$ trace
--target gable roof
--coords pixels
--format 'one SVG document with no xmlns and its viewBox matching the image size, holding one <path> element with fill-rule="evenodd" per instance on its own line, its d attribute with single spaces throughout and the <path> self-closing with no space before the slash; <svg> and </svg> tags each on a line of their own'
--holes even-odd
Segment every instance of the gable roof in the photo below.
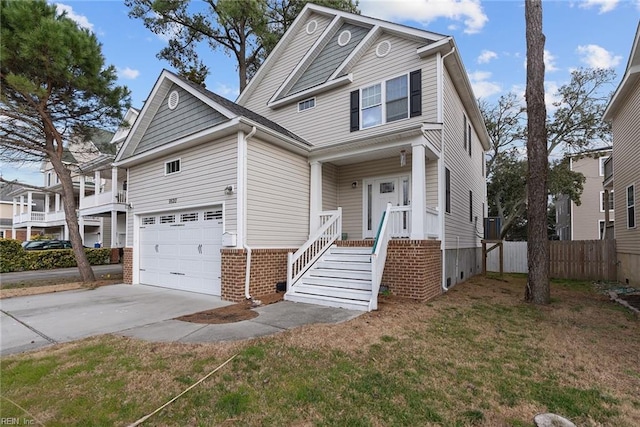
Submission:
<svg viewBox="0 0 640 427">
<path fill-rule="evenodd" d="M 307 3 L 306 5 L 237 99 L 237 103 L 244 104 L 248 101 L 287 49 L 293 38 L 307 25 L 314 14 L 328 17 L 331 21 L 322 34 L 272 96 L 266 105 L 273 108 L 313 96 L 321 91 L 348 84 L 354 80 L 350 73 L 353 67 L 369 48 L 377 36 L 382 32 L 413 40 L 422 45 L 416 49 L 416 54 L 422 58 L 440 54 L 449 72 L 462 102 L 485 150 L 490 148 L 489 138 L 484 121 L 456 44 L 452 37 L 378 19 Z M 333 72 L 325 79 L 326 73 L 321 76 L 310 76 L 309 72 L 325 52 L 325 47 L 337 43 L 329 43 L 341 34 L 344 23 L 364 28 L 369 30 L 338 64 L 325 62 Z M 298 83 L 308 75 L 313 86 L 306 89 L 301 85 L 297 87 Z"/>
<path fill-rule="evenodd" d="M 640 77 L 640 21 L 639 21 L 634 40 L 623 79 L 616 90 L 605 111 L 603 117 L 604 120 L 609 121 L 613 120 L 618 110 L 622 105 L 624 101 Z"/>
<path fill-rule="evenodd" d="M 447 36 L 374 18 L 307 3 L 243 91 L 235 101 L 241 104 L 247 100 L 286 49 L 292 39 L 306 23 L 312 14 L 324 15 L 330 18 L 331 22 L 313 46 L 288 77 L 269 102 L 275 102 L 290 95 L 300 92 L 302 86 L 326 84 L 331 85 L 332 81 L 338 84 L 343 83 L 348 74 L 349 69 L 369 45 L 368 41 L 381 31 L 421 41 L 426 45 L 448 37 Z M 349 30 L 357 28 L 356 35 L 349 38 L 343 49 L 336 58 L 335 53 L 327 50 L 327 46 L 335 46 L 338 39 L 344 30 Z M 322 76 L 314 76 L 311 70 L 321 61 L 323 56 L 332 55 L 332 64 L 324 64 L 329 67 Z M 300 79 L 305 83 L 299 84 Z"/>
<path fill-rule="evenodd" d="M 149 96 L 116 156 L 116 165 L 122 165 L 125 161 L 129 163 L 130 159 L 142 157 L 152 151 L 156 152 L 171 143 L 177 143 L 193 135 L 182 135 L 161 145 L 152 145 L 138 151 L 138 147 L 156 115 L 172 88 L 177 87 L 186 92 L 207 106 L 216 114 L 217 120 L 194 130 L 197 132 L 212 132 L 217 129 L 228 128 L 244 123 L 245 125 L 258 127 L 282 141 L 291 143 L 293 145 L 306 147 L 311 146 L 304 139 L 266 118 L 252 111 L 208 90 L 200 85 L 194 83 L 168 70 L 164 69 L 158 78 Z"/>
</svg>

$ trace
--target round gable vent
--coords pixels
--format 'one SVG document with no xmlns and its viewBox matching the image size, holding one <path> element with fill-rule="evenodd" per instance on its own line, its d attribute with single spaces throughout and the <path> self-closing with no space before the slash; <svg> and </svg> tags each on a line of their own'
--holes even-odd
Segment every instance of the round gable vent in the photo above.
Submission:
<svg viewBox="0 0 640 427">
<path fill-rule="evenodd" d="M 318 24 L 316 20 L 310 20 L 306 26 L 306 30 L 307 34 L 311 35 L 312 34 L 315 32 L 318 26 Z"/>
<path fill-rule="evenodd" d="M 338 38 L 338 45 L 340 46 L 344 46 L 350 42 L 351 38 L 351 33 L 349 30 L 345 30 L 340 33 L 340 34 Z"/>
<path fill-rule="evenodd" d="M 376 48 L 376 53 L 377 57 L 384 57 L 390 53 L 391 49 L 391 43 L 387 40 L 386 40 L 379 43 L 378 44 Z"/>
<path fill-rule="evenodd" d="M 174 90 L 169 95 L 167 104 L 169 109 L 171 110 L 175 109 L 178 105 L 179 101 L 179 94 L 178 92 Z"/>
</svg>

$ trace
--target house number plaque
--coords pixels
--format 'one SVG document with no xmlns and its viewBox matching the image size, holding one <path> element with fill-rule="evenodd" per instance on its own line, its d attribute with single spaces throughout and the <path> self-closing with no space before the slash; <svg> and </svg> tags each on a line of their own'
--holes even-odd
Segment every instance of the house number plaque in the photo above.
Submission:
<svg viewBox="0 0 640 427">
<path fill-rule="evenodd" d="M 176 204 L 178 199 L 176 198 L 170 198 L 168 201 L 169 204 Z"/>
</svg>

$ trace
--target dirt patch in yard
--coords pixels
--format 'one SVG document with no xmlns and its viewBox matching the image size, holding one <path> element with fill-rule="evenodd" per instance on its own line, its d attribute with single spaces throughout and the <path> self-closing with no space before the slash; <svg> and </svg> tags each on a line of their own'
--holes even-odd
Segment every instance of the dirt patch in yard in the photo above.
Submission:
<svg viewBox="0 0 640 427">
<path fill-rule="evenodd" d="M 47 285 L 33 286 L 5 289 L 0 289 L 0 299 L 49 293 L 83 289 L 93 289 L 98 287 L 122 283 L 122 279 L 105 279 L 103 280 L 98 280 L 95 282 L 90 284 L 86 284 L 82 282 L 77 282 Z"/>
<path fill-rule="evenodd" d="M 219 324 L 232 323 L 251 319 L 257 317 L 258 313 L 253 310 L 253 308 L 278 302 L 282 300 L 284 295 L 283 293 L 275 293 L 254 298 L 253 301 L 249 300 L 223 307 L 182 316 L 174 319 L 191 323 L 210 324 Z"/>
</svg>

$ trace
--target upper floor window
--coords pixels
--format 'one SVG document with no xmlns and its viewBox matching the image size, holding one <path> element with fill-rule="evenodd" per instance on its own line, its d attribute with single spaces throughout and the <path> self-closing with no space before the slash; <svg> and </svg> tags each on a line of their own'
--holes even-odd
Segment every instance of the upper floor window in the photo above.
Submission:
<svg viewBox="0 0 640 427">
<path fill-rule="evenodd" d="M 176 159 L 171 161 L 165 162 L 165 175 L 168 175 L 180 172 L 181 168 L 181 164 L 180 159 Z"/>
<path fill-rule="evenodd" d="M 47 175 L 47 186 L 51 186 L 51 180 L 52 176 L 51 172 L 48 172 Z"/>
<path fill-rule="evenodd" d="M 298 105 L 298 110 L 299 112 L 307 110 L 315 107 L 316 99 L 315 97 L 299 102 Z"/>
<path fill-rule="evenodd" d="M 627 220 L 627 228 L 636 228 L 635 211 L 635 184 L 631 184 L 626 189 L 626 198 Z"/>
<path fill-rule="evenodd" d="M 470 123 L 466 115 L 463 115 L 463 144 L 465 151 L 467 151 L 470 157 L 472 154 L 471 142 L 472 140 L 472 128 Z"/>
<path fill-rule="evenodd" d="M 601 191 L 600 194 L 600 212 L 604 212 L 605 211 L 604 207 L 605 205 L 605 191 Z M 612 191 L 610 192 L 609 193 L 609 198 L 608 200 L 609 210 L 612 211 L 614 210 L 614 202 L 613 191 Z"/>
<path fill-rule="evenodd" d="M 451 213 L 451 181 L 450 170 L 447 168 L 445 168 L 445 212 L 447 213 Z"/>
<path fill-rule="evenodd" d="M 350 97 L 350 131 L 356 131 L 399 120 L 421 115 L 421 70 L 417 70 L 408 74 L 403 75 L 351 92 Z"/>
<path fill-rule="evenodd" d="M 604 176 L 605 175 L 604 164 L 609 157 L 610 156 L 602 156 L 604 157 L 599 157 L 599 174 L 600 176 Z"/>
</svg>

